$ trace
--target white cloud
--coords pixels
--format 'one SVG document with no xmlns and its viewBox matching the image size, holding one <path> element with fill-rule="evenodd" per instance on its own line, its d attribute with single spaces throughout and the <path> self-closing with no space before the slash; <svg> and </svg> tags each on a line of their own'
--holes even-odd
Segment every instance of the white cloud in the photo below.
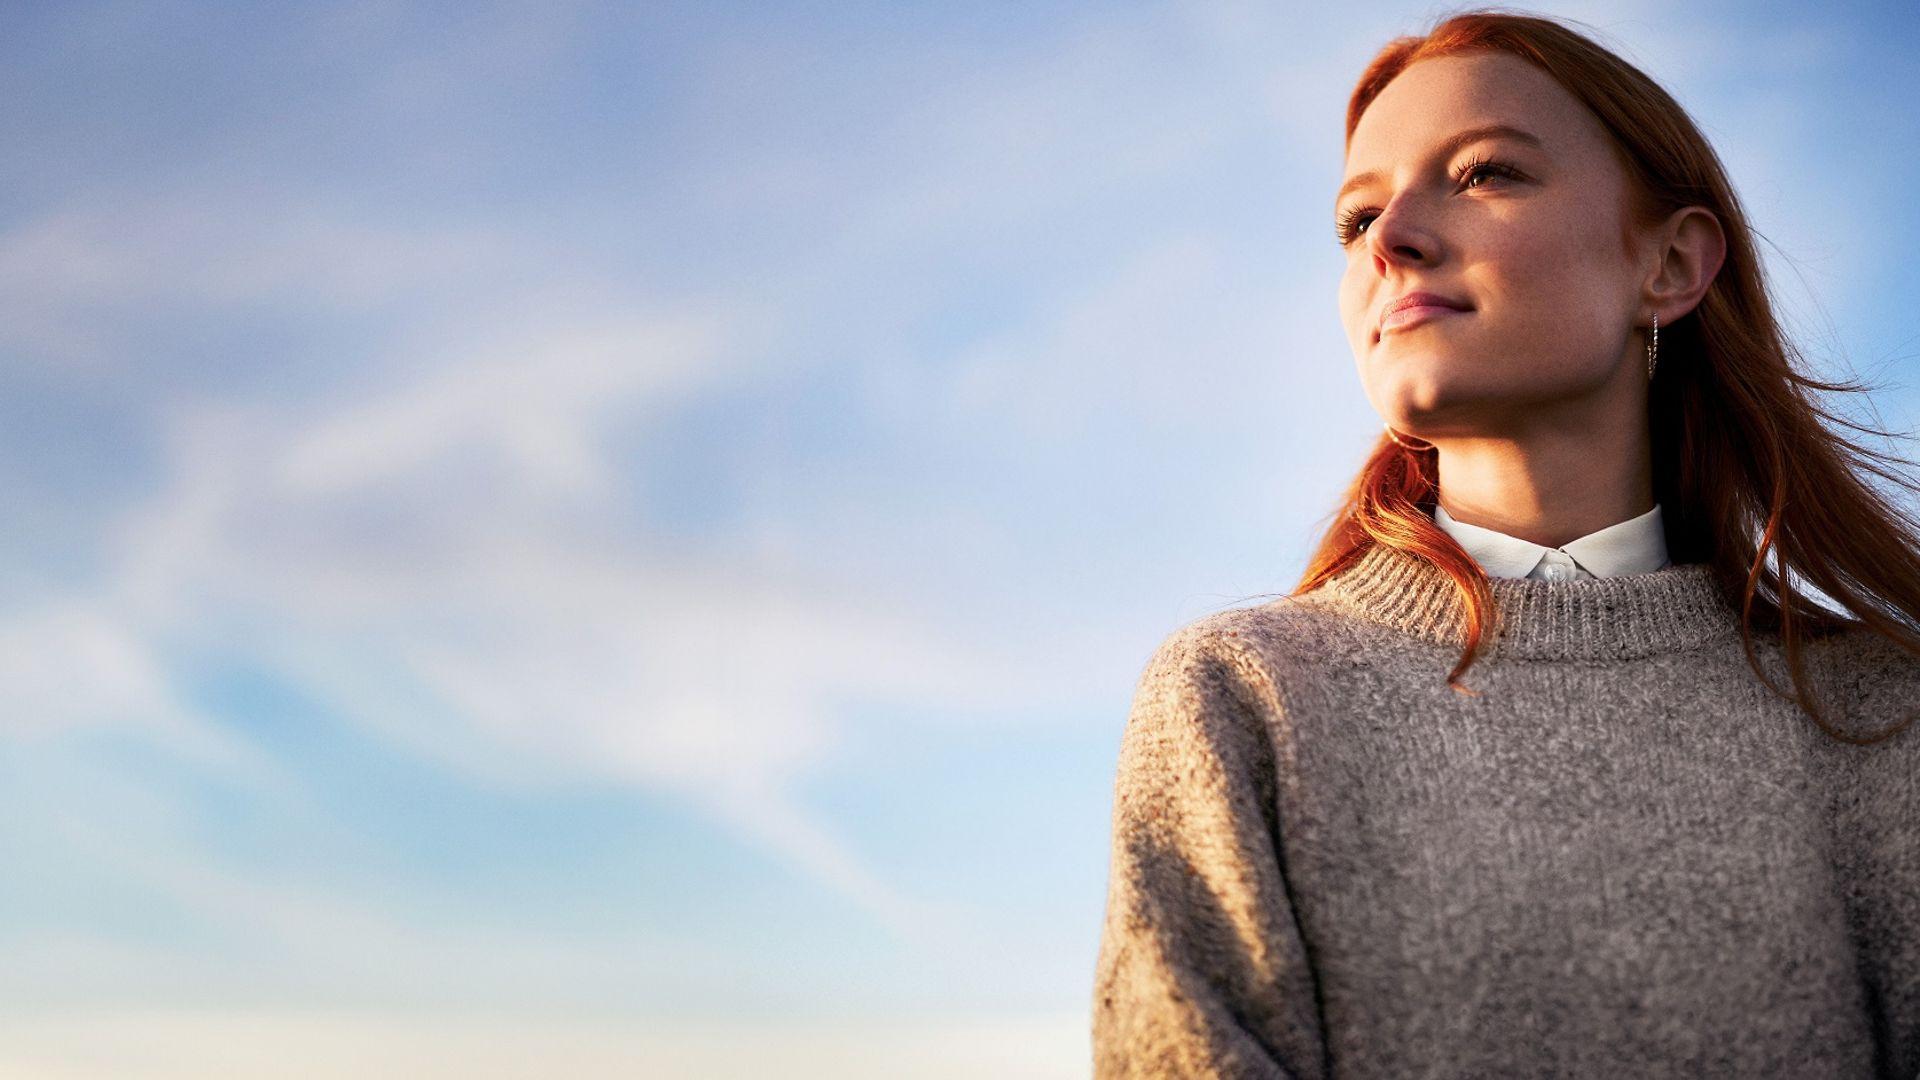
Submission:
<svg viewBox="0 0 1920 1080">
<path fill-rule="evenodd" d="M 671 550 L 633 523 L 602 441 L 616 429 L 738 373 L 726 327 L 682 314 L 654 319 L 570 308 L 555 325 L 546 302 L 531 312 L 504 311 L 473 332 L 471 353 L 447 345 L 445 360 L 348 399 L 305 405 L 182 406 L 170 414 L 163 486 L 116 522 L 92 623 L 68 619 L 52 647 L 72 653 L 66 672 L 90 654 L 120 674 L 97 691 L 116 700 L 75 702 L 62 716 L 105 715 L 124 704 L 167 701 L 168 685 L 152 650 L 170 645 L 264 658 L 312 693 L 403 746 L 493 782 L 525 785 L 606 779 L 678 792 L 908 935 L 916 908 L 886 886 L 782 794 L 786 785 L 829 755 L 837 735 L 833 710 L 840 700 L 965 700 L 999 692 L 982 658 L 861 596 L 718 553 Z M 11 708 L 37 708 L 56 696 L 50 686 L 24 681 L 2 692 Z M 39 623 L 15 624 L 21 642 L 43 634 Z"/>
<path fill-rule="evenodd" d="M 488 321 L 482 338 L 445 351 L 452 354 L 410 385 L 383 389 L 314 422 L 280 458 L 282 475 L 272 481 L 301 496 L 421 480 L 447 455 L 491 451 L 520 476 L 514 482 L 530 492 L 548 488 L 566 498 L 613 496 L 604 455 L 587 442 L 623 409 L 659 407 L 662 398 L 684 398 L 701 387 L 732 376 L 721 356 L 718 328 L 685 313 L 650 316 L 590 312 L 570 321 L 562 313 L 542 312 L 534 325 L 513 325 L 498 318 Z"/>
<path fill-rule="evenodd" d="M 202 766 L 259 778 L 271 768 L 255 751 L 209 724 L 178 696 L 162 658 L 155 654 L 153 644 L 109 605 L 84 595 L 51 599 L 10 613 L 0 627 L 0 735 L 29 740 L 48 737 L 73 728 L 124 727 L 147 732 L 164 748 Z"/>
<path fill-rule="evenodd" d="M 378 227 L 282 199 L 233 190 L 199 190 L 167 194 L 137 193 L 106 201 L 89 194 L 0 233 L 0 339 L 21 360 L 49 367 L 70 366 L 88 374 L 127 373 L 142 362 L 150 364 L 150 338 L 136 328 L 146 318 L 169 315 L 219 319 L 250 306 L 273 305 L 308 316 L 349 314 L 422 302 L 436 294 L 478 286 L 500 273 L 508 255 L 504 239 L 484 229 Z"/>
</svg>

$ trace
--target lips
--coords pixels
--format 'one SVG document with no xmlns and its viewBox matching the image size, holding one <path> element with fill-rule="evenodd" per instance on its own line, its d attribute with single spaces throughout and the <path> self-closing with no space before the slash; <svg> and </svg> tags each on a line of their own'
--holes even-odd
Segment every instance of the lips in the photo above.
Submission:
<svg viewBox="0 0 1920 1080">
<path fill-rule="evenodd" d="M 1380 316 L 1380 323 L 1384 324 L 1387 318 L 1395 312 L 1406 308 L 1427 306 L 1444 308 L 1461 311 L 1471 310 L 1470 306 L 1463 301 L 1432 292 L 1422 291 L 1414 291 L 1405 294 L 1389 302 L 1383 309 Z"/>
</svg>

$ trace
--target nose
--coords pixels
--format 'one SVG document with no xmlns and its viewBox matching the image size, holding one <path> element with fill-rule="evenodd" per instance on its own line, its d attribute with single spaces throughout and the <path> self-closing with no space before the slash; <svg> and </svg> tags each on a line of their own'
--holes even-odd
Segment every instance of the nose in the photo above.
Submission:
<svg viewBox="0 0 1920 1080">
<path fill-rule="evenodd" d="M 1391 265 L 1431 265 L 1438 257 L 1439 245 L 1435 236 L 1415 220 L 1417 215 L 1408 213 L 1411 207 L 1401 200 L 1379 214 L 1369 223 L 1366 233 L 1370 252 L 1378 272 L 1384 272 Z"/>
</svg>

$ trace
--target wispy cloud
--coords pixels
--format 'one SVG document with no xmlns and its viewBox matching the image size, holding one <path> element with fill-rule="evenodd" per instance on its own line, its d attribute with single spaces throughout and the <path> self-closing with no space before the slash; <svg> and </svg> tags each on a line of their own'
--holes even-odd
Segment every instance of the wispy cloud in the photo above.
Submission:
<svg viewBox="0 0 1920 1080">
<path fill-rule="evenodd" d="M 225 206 L 185 192 L 113 204 L 71 203 L 0 236 L 0 307 L 37 316 L 37 339 L 82 343 L 61 355 L 119 359 L 134 331 L 104 342 L 79 331 L 90 308 L 138 313 L 176 304 L 203 313 L 297 305 L 310 312 L 364 313 L 409 297 L 418 312 L 345 370 L 352 378 L 293 403 L 190 384 L 156 403 L 161 485 L 115 517 L 100 580 L 84 599 L 64 598 L 69 621 L 115 647 L 123 699 L 165 701 L 169 649 L 226 650 L 262 658 L 394 742 L 496 783 L 550 783 L 567 776 L 613 778 L 676 792 L 833 887 L 903 934 L 915 934 L 917 909 L 790 800 L 790 783 L 833 754 L 839 701 L 1007 701 L 1024 663 L 953 640 L 922 616 L 801 565 L 757 565 L 751 554 L 686 549 L 633 516 L 626 485 L 673 462 L 623 460 L 621 433 L 682 403 L 768 373 L 765 344 L 807 324 L 809 287 L 740 286 L 705 310 L 639 305 L 598 268 L 563 268 L 564 248 L 495 226 L 376 222 L 240 197 Z M 1077 191 L 1171 175 L 1254 119 L 1243 114 L 1196 126 L 1192 98 L 1133 81 L 1144 63 L 1174 73 L 1142 28 L 1098 27 L 1067 48 L 973 77 L 917 106 L 906 172 L 865 174 L 873 199 L 829 245 L 775 269 L 768 281 L 802 285 L 902 246 L 943 242 L 948 223 L 1057 203 Z M 1155 364 L 1152 352 L 1177 348 L 1173 327 L 1142 344 L 1136 326 L 1106 320 L 1167 290 L 1192 298 L 1223 276 L 1204 245 L 1186 240 L 1119 269 L 1105 291 L 1040 339 L 986 347 L 937 392 L 967 408 L 988 408 L 1014 439 L 1045 440 L 1080 385 L 1107 389 L 1077 403 L 1089 416 L 1139 393 L 1164 408 L 1187 384 L 1179 364 Z M 1037 393 L 1009 394 L 1007 355 L 1026 366 Z M 44 703 L 16 691 L 12 706 L 54 722 Z"/>
</svg>

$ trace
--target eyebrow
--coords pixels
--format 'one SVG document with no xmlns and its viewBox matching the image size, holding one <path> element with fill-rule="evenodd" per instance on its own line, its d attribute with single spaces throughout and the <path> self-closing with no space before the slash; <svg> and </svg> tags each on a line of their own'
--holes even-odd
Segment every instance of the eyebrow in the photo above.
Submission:
<svg viewBox="0 0 1920 1080">
<path fill-rule="evenodd" d="M 1505 124 L 1490 124 L 1463 130 L 1442 141 L 1439 146 L 1442 156 L 1450 156 L 1466 145 L 1485 139 L 1504 137 L 1544 150 L 1546 146 L 1542 139 L 1527 131 Z M 1383 178 L 1381 171 L 1370 171 L 1352 177 L 1342 184 L 1336 196 L 1336 205 L 1353 190 Z"/>
</svg>

